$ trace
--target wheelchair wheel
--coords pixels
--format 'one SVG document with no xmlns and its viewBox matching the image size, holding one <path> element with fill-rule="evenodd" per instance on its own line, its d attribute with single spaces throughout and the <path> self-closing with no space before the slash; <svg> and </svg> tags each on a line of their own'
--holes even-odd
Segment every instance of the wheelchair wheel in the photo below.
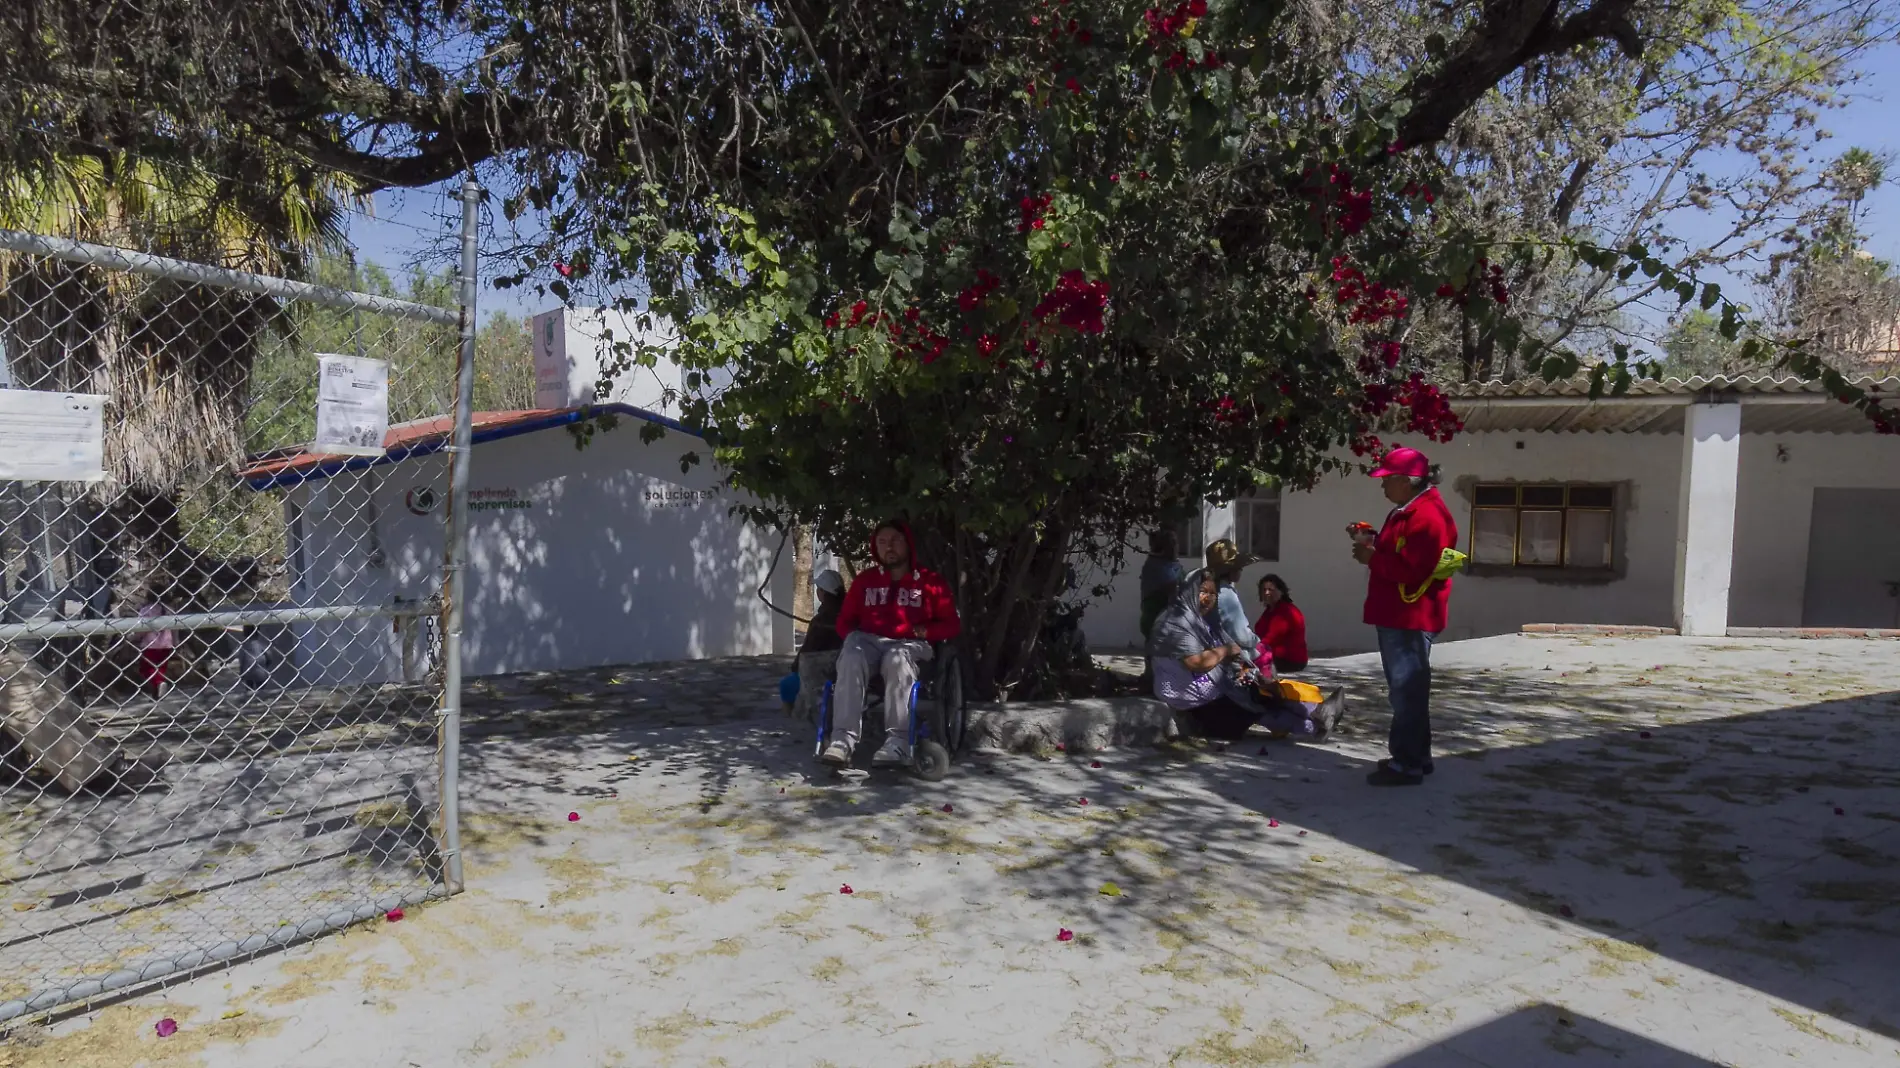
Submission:
<svg viewBox="0 0 1900 1068">
<path fill-rule="evenodd" d="M 962 751 L 966 728 L 966 702 L 960 658 L 951 656 L 945 665 L 945 669 L 938 681 L 938 703 L 943 745 L 949 753 L 954 754 Z"/>
<path fill-rule="evenodd" d="M 934 782 L 942 781 L 947 775 L 951 765 L 950 754 L 943 746 L 932 740 L 924 740 L 915 747 L 913 760 L 915 773 L 925 781 Z"/>
</svg>

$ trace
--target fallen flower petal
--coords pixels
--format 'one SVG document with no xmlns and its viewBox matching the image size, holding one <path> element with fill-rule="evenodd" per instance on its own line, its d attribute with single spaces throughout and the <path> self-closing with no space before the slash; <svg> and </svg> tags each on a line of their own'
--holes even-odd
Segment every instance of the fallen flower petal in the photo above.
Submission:
<svg viewBox="0 0 1900 1068">
<path fill-rule="evenodd" d="M 941 807 L 941 811 L 945 813 L 952 813 L 954 810 L 952 804 L 946 803 Z"/>
<path fill-rule="evenodd" d="M 1639 738 L 1644 739 L 1648 739 L 1652 738 L 1652 732 L 1646 730 L 1639 732 Z"/>
<path fill-rule="evenodd" d="M 578 812 L 571 812 L 567 815 L 567 820 L 570 822 L 578 822 L 581 818 Z"/>
<path fill-rule="evenodd" d="M 1054 746 L 1055 751 L 1060 752 L 1066 751 L 1066 747 L 1065 743 L 1058 742 Z"/>
<path fill-rule="evenodd" d="M 394 923 L 403 920 L 405 916 L 403 909 L 399 908 L 394 908 L 385 913 L 386 922 Z"/>
<path fill-rule="evenodd" d="M 1308 832 L 1304 830 L 1300 830 L 1297 835 L 1302 837 L 1306 836 Z"/>
<path fill-rule="evenodd" d="M 1087 797 L 1082 797 L 1078 799 L 1078 805 L 1086 807 L 1089 803 Z"/>
<path fill-rule="evenodd" d="M 156 1037 L 163 1038 L 170 1037 L 178 1031 L 178 1025 L 174 1019 L 168 1017 L 158 1021 L 155 1026 Z"/>
<path fill-rule="evenodd" d="M 1099 769 L 1103 767 L 1102 763 L 1099 761 L 1091 761 L 1090 766 L 1093 769 Z"/>
<path fill-rule="evenodd" d="M 842 884 L 839 893 L 845 895 L 850 895 L 854 893 L 853 888 L 848 884 Z"/>
<path fill-rule="evenodd" d="M 1282 824 L 1276 819 L 1270 818 L 1267 825 L 1271 828 L 1277 828 Z"/>
<path fill-rule="evenodd" d="M 1837 816 L 1845 816 L 1844 808 L 1840 807 L 1835 807 L 1834 812 Z"/>
<path fill-rule="evenodd" d="M 1074 936 L 1073 932 L 1067 929 L 1059 928 L 1059 932 L 1056 939 L 1060 942 L 1067 942 L 1073 940 Z"/>
<path fill-rule="evenodd" d="M 1258 755 L 1265 756 L 1270 755 L 1267 747 L 1263 745 L 1258 751 Z"/>
</svg>

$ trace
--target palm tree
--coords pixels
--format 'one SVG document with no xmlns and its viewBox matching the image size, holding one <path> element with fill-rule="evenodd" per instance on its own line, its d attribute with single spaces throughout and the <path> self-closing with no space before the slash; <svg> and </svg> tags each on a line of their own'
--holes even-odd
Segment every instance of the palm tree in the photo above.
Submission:
<svg viewBox="0 0 1900 1068">
<path fill-rule="evenodd" d="M 8 599 L 15 615 L 60 608 L 47 600 L 80 599 L 94 615 L 121 613 L 148 585 L 164 586 L 173 609 L 203 608 L 243 594 L 256 577 L 250 562 L 220 560 L 187 543 L 179 518 L 180 499 L 199 487 L 221 485 L 242 459 L 251 370 L 263 345 L 294 331 L 294 322 L 277 300 L 223 288 L 160 280 L 49 259 L 0 253 L 0 338 L 15 387 L 106 394 L 105 481 L 78 493 L 70 485 L 16 484 L 4 507 L 7 524 L 27 542 L 26 597 Z M 104 154 L 58 156 L 39 170 L 0 175 L 0 226 L 119 247 L 232 269 L 296 277 L 340 239 L 344 205 L 355 194 L 343 179 L 285 159 L 233 158 L 206 165 L 172 166 Z"/>
</svg>

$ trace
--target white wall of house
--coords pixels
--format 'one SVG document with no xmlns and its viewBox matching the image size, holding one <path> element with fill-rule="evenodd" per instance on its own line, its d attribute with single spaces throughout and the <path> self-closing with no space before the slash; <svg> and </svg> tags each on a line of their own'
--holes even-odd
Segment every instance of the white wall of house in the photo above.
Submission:
<svg viewBox="0 0 1900 1068">
<path fill-rule="evenodd" d="M 1815 488 L 1900 489 L 1900 437 L 1865 434 L 1744 434 L 1742 441 L 1741 474 L 1738 490 L 1734 570 L 1731 580 L 1730 625 L 1746 627 L 1789 627 L 1802 625 L 1814 495 Z M 1900 540 L 1900 532 L 1870 527 L 1868 539 Z M 1870 582 L 1886 576 L 1869 575 Z"/>
<path fill-rule="evenodd" d="M 771 611 L 757 596 L 780 540 L 728 513 L 733 497 L 719 486 L 704 441 L 672 430 L 651 445 L 640 440 L 640 421 L 623 417 L 615 430 L 599 431 L 584 450 L 560 427 L 477 444 L 472 455 L 468 600 L 464 616 L 464 669 L 475 675 L 638 662 L 791 652 L 791 621 Z M 437 588 L 442 556 L 446 470 L 440 455 L 375 468 L 365 474 L 325 480 L 293 491 L 293 501 L 304 509 L 302 555 L 308 561 L 298 597 L 306 603 L 388 603 L 392 597 L 424 598 Z M 331 681 L 392 678 L 400 671 L 400 655 L 388 622 L 313 627 L 303 637 L 307 673 Z M 767 594 L 789 609 L 793 568 L 788 545 Z M 347 477 L 359 500 L 366 494 L 375 507 L 311 512 L 336 495 Z M 421 510 L 410 507 L 418 489 L 433 490 L 435 506 Z M 682 475 L 679 458 L 691 450 L 707 460 Z M 383 546 L 383 565 L 373 566 L 364 549 Z"/>
<path fill-rule="evenodd" d="M 1512 632 L 1527 623 L 1589 623 L 1673 626 L 1677 538 L 1684 446 L 1681 434 L 1471 432 L 1426 452 L 1443 468 L 1442 491 L 1461 530 L 1461 549 L 1470 550 L 1472 483 L 1517 481 L 1610 484 L 1618 488 L 1614 567 L 1608 575 L 1565 572 L 1466 574 L 1455 580 L 1447 639 Z M 1810 515 L 1815 487 L 1900 487 L 1900 439 L 1859 434 L 1742 435 L 1729 625 L 1801 626 Z M 1252 591 L 1258 576 L 1271 570 L 1286 579 L 1309 622 L 1309 643 L 1316 652 L 1373 649 L 1373 632 L 1361 622 L 1366 570 L 1351 559 L 1343 527 L 1356 520 L 1379 524 L 1388 508 L 1372 479 L 1356 476 L 1330 478 L 1310 492 L 1289 492 L 1283 497 L 1279 560 L 1248 567 L 1240 586 L 1251 615 L 1259 610 Z M 1092 600 L 1083 622 L 1091 643 L 1099 648 L 1139 647 L 1137 576 L 1142 557 L 1134 552 L 1106 598 Z M 1207 506 L 1207 539 L 1233 529 L 1232 505 Z M 1776 445 L 1785 446 L 1787 460 L 1777 460 Z"/>
</svg>

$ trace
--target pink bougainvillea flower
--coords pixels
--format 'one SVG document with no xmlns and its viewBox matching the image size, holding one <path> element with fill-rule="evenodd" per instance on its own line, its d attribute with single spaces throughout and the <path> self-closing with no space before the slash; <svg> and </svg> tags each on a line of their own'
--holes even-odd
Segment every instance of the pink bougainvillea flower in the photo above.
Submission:
<svg viewBox="0 0 1900 1068">
<path fill-rule="evenodd" d="M 1103 767 L 1102 763 L 1099 761 L 1091 761 L 1090 766 L 1093 769 L 1099 769 Z"/>
<path fill-rule="evenodd" d="M 578 812 L 571 811 L 566 818 L 570 822 L 578 822 L 581 818 Z"/>
<path fill-rule="evenodd" d="M 1071 930 L 1064 928 L 1060 928 L 1057 937 L 1057 941 L 1062 942 L 1068 942 L 1073 940 L 1074 934 Z"/>
<path fill-rule="evenodd" d="M 155 1029 L 156 1036 L 160 1038 L 169 1038 L 178 1031 L 178 1024 L 174 1019 L 167 1017 L 156 1022 Z"/>
<path fill-rule="evenodd" d="M 1082 797 L 1078 799 L 1078 805 L 1085 807 L 1089 804 L 1087 797 Z"/>
<path fill-rule="evenodd" d="M 839 893 L 845 895 L 850 895 L 854 893 L 853 888 L 848 884 L 842 884 Z"/>
<path fill-rule="evenodd" d="M 570 263 L 556 261 L 555 266 L 558 273 L 565 278 L 571 277 L 573 273 L 573 268 Z"/>
<path fill-rule="evenodd" d="M 952 813 L 954 810 L 952 804 L 946 803 L 941 807 L 941 811 L 945 813 Z"/>
<path fill-rule="evenodd" d="M 1269 818 L 1268 825 L 1271 828 L 1278 828 L 1281 824 L 1277 819 Z"/>
<path fill-rule="evenodd" d="M 394 908 L 385 913 L 386 922 L 392 923 L 399 922 L 405 918 L 405 914 L 402 908 Z"/>
<path fill-rule="evenodd" d="M 1066 751 L 1066 743 L 1059 742 L 1054 745 L 1055 751 L 1060 752 Z"/>
<path fill-rule="evenodd" d="M 1112 173 L 1109 177 L 1109 181 L 1112 183 L 1119 183 L 1120 179 L 1120 175 L 1117 173 Z"/>
</svg>

